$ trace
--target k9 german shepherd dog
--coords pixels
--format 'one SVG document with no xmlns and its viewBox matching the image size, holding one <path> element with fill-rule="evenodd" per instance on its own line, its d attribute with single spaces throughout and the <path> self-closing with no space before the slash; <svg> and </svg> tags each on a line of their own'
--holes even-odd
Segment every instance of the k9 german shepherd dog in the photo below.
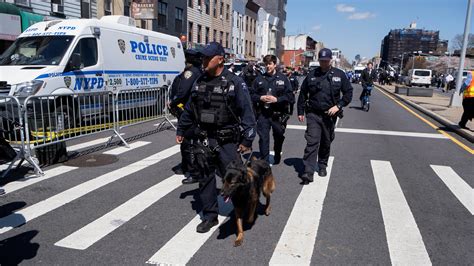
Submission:
<svg viewBox="0 0 474 266">
<path fill-rule="evenodd" d="M 234 206 L 234 210 L 236 219 L 237 231 L 237 237 L 233 246 L 240 246 L 243 241 L 243 219 L 246 214 L 246 222 L 252 224 L 255 219 L 257 203 L 258 203 L 261 191 L 266 198 L 265 215 L 269 216 L 271 211 L 270 200 L 271 193 L 275 190 L 275 181 L 269 164 L 263 160 L 257 160 L 252 158 L 248 164 L 244 165 L 239 161 L 232 161 L 227 167 L 223 182 L 221 193 L 226 203 L 231 199 Z"/>
</svg>

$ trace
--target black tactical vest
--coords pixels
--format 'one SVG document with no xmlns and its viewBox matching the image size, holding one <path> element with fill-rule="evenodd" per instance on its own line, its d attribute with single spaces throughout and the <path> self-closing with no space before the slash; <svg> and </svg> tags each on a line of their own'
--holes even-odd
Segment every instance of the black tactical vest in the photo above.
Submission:
<svg viewBox="0 0 474 266">
<path fill-rule="evenodd" d="M 212 128 L 219 129 L 226 126 L 239 124 L 235 115 L 236 112 L 234 84 L 231 80 L 233 74 L 229 73 L 228 75 L 220 77 L 210 82 L 208 82 L 201 80 L 195 85 L 196 87 L 193 93 L 192 99 L 195 113 L 198 123 L 204 128 Z"/>
</svg>

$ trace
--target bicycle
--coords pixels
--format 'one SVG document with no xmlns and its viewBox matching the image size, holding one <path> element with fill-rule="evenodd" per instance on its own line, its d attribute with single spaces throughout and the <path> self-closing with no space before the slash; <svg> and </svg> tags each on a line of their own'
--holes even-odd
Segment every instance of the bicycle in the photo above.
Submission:
<svg viewBox="0 0 474 266">
<path fill-rule="evenodd" d="M 361 105 L 362 110 L 368 112 L 370 108 L 370 98 L 371 90 L 374 88 L 371 86 L 367 86 L 365 90 L 365 93 L 362 98 Z"/>
</svg>

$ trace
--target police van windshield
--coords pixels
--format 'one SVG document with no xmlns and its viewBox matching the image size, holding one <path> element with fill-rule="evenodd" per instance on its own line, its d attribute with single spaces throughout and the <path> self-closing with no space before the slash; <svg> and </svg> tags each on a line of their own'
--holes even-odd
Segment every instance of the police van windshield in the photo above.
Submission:
<svg viewBox="0 0 474 266">
<path fill-rule="evenodd" d="M 17 39 L 0 57 L 0 65 L 6 66 L 7 65 L 58 65 L 74 38 L 74 36 L 39 36 L 35 37 L 26 37 Z"/>
</svg>

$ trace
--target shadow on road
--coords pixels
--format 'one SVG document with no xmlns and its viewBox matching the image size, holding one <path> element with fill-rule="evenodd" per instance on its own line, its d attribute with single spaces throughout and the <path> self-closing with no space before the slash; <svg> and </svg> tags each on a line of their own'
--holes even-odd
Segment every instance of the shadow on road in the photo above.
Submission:
<svg viewBox="0 0 474 266">
<path fill-rule="evenodd" d="M 38 231 L 32 230 L 12 237 L 4 240 L 0 241 L 0 265 L 19 265 L 22 261 L 31 259 L 35 257 L 40 246 L 38 243 L 31 243 L 32 239 L 38 234 Z"/>
<path fill-rule="evenodd" d="M 305 166 L 304 168 L 304 165 L 303 160 L 300 158 L 288 158 L 284 160 L 284 163 L 289 166 L 293 166 L 296 173 L 297 171 L 299 177 L 300 176 L 304 173 Z"/>
<path fill-rule="evenodd" d="M 26 207 L 26 202 L 13 202 L 0 206 L 0 218 L 5 217 L 11 214 L 15 211 L 24 207 L 25 205 Z"/>
</svg>

